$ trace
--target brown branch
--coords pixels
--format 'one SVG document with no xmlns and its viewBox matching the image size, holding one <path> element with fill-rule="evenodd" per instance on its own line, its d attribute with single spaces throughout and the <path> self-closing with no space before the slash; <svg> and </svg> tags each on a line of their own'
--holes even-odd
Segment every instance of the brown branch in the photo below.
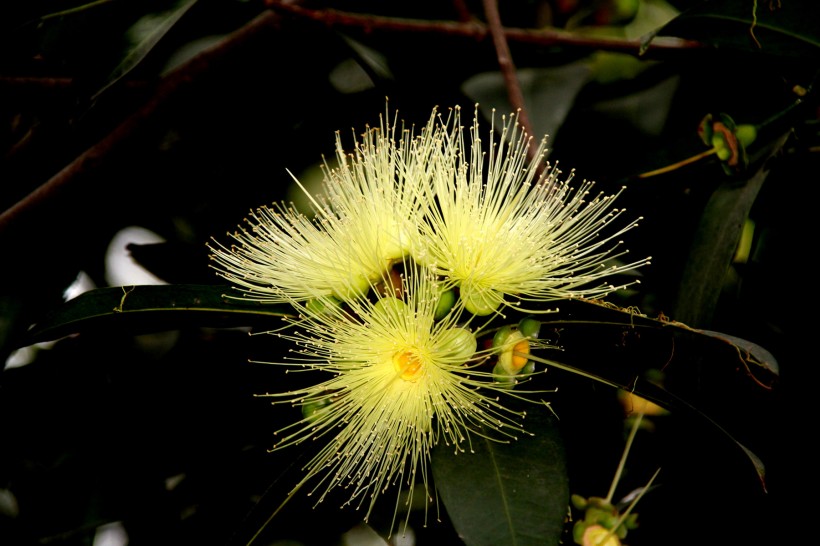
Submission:
<svg viewBox="0 0 820 546">
<path fill-rule="evenodd" d="M 48 203 L 54 203 L 58 196 L 70 185 L 80 183 L 99 166 L 104 159 L 115 150 L 121 148 L 148 128 L 150 122 L 165 106 L 198 78 L 209 72 L 215 62 L 232 54 L 252 38 L 275 25 L 279 17 L 268 10 L 227 37 L 215 46 L 203 52 L 178 68 L 162 80 L 151 99 L 121 123 L 103 139 L 89 148 L 46 182 L 0 215 L 0 238 L 12 234 L 16 226 L 32 220 L 37 209 Z"/>
<path fill-rule="evenodd" d="M 31 77 L 18 77 L 0 76 L 0 90 L 9 89 L 27 91 L 33 89 L 57 89 L 62 90 L 72 88 L 74 79 L 70 78 Z"/>
<path fill-rule="evenodd" d="M 500 70 L 504 80 L 510 102 L 514 110 L 518 111 L 518 121 L 527 134 L 531 137 L 534 135 L 527 111 L 511 53 L 505 37 L 496 0 L 483 0 L 485 15 L 493 40 L 497 55 Z M 528 144 L 528 155 L 530 159 L 534 159 L 535 148 L 530 140 Z"/>
<path fill-rule="evenodd" d="M 76 88 L 77 84 L 75 78 L 59 77 L 26 77 L 0 76 L 0 94 L 11 93 L 22 96 L 32 93 L 57 92 L 62 92 Z M 145 89 L 150 83 L 146 81 L 131 80 L 121 82 L 122 87 L 133 88 L 139 90 Z"/>
<path fill-rule="evenodd" d="M 302 19 L 310 20 L 331 27 L 357 28 L 368 34 L 375 31 L 438 34 L 483 40 L 490 36 L 489 27 L 479 22 L 464 22 L 438 21 L 388 17 L 339 11 L 330 9 L 318 10 L 309 9 L 278 0 L 266 0 L 266 4 L 270 9 Z M 644 58 L 651 58 L 662 52 L 679 52 L 683 50 L 700 49 L 705 48 L 703 43 L 671 37 L 657 37 L 646 46 L 639 40 L 585 36 L 557 29 L 538 29 L 504 28 L 503 33 L 507 41 L 513 43 L 524 43 L 542 46 L 564 46 L 573 48 L 627 53 Z"/>
</svg>

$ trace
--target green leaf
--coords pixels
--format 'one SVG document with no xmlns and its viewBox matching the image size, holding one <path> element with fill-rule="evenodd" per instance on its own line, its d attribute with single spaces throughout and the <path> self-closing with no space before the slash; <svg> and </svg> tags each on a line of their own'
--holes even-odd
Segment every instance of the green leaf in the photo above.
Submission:
<svg viewBox="0 0 820 546">
<path fill-rule="evenodd" d="M 764 161 L 746 180 L 740 181 L 734 179 L 726 181 L 716 188 L 705 207 L 691 245 L 678 292 L 678 299 L 674 311 L 675 319 L 696 327 L 708 327 L 715 311 L 725 279 L 742 234 L 746 220 L 769 171 Z M 760 153 L 770 156 L 780 149 L 786 141 L 784 135 L 771 147 L 767 147 Z"/>
<path fill-rule="evenodd" d="M 507 443 L 499 443 L 477 435 L 471 437 L 472 451 L 456 453 L 453 447 L 440 444 L 432 451 L 432 467 L 435 484 L 452 522 L 459 535 L 468 546 L 493 546 L 502 544 L 516 546 L 545 546 L 558 545 L 568 507 L 569 489 L 563 444 L 550 412 L 545 406 L 528 411 L 523 423 L 529 435 L 519 435 L 517 440 Z"/>
<path fill-rule="evenodd" d="M 193 324 L 198 326 L 231 327 L 258 325 L 262 327 L 281 325 L 281 319 L 289 315 L 290 307 L 241 300 L 242 294 L 225 285 L 145 285 L 94 289 L 70 300 L 30 328 L 21 346 L 44 341 L 54 340 L 72 334 L 95 328 L 120 328 L 135 332 L 152 332 L 178 328 L 186 324 Z"/>
<path fill-rule="evenodd" d="M 760 52 L 774 56 L 800 59 L 808 56 L 816 59 L 820 57 L 820 9 L 820 2 L 785 0 L 771 2 L 767 0 L 714 0 L 704 2 L 686 11 L 656 32 L 649 40 L 657 36 L 673 36 L 700 42 L 716 48 L 726 48 L 750 52 Z"/>
<path fill-rule="evenodd" d="M 696 330 L 680 322 L 647 317 L 634 311 L 582 300 L 562 301 L 560 312 L 544 316 L 539 334 L 546 344 L 557 340 L 560 351 L 542 347 L 530 355 L 531 359 L 612 387 L 628 390 L 674 412 L 679 412 L 703 423 L 737 445 L 752 462 L 761 482 L 764 478 L 764 467 L 743 438 L 737 440 L 735 430 L 757 412 L 766 412 L 769 392 L 777 381 L 777 362 L 768 351 L 746 340 L 716 332 Z M 89 330 L 126 329 L 134 334 L 180 328 L 185 325 L 226 327 L 251 326 L 266 330 L 281 326 L 283 317 L 292 316 L 290 307 L 242 300 L 241 293 L 221 285 L 154 285 L 95 289 L 67 302 L 42 320 L 33 325 L 21 346 Z M 505 452 L 496 444 L 485 445 L 485 440 L 474 437 L 473 448 L 490 456 Z M 657 384 L 646 378 L 661 368 L 672 386 Z M 507 531 L 515 532 L 520 523 L 513 519 L 504 524 Z M 529 448 L 521 447 L 537 440 L 523 438 L 517 444 L 520 454 Z M 534 420 L 527 420 L 527 432 L 537 432 L 533 427 Z M 719 402 L 731 400 L 731 405 L 721 411 Z M 708 374 L 703 373 L 703 363 L 708 363 Z"/>
<path fill-rule="evenodd" d="M 40 17 L 40 21 L 45 21 L 51 19 L 60 18 L 82 12 L 112 3 L 114 0 L 96 0 L 91 2 L 74 7 L 47 14 Z"/>
<path fill-rule="evenodd" d="M 125 56 L 109 76 L 106 84 L 93 96 L 92 100 L 96 99 L 104 92 L 125 76 L 141 63 L 149 53 L 160 41 L 179 21 L 198 0 L 180 0 L 173 8 L 167 11 L 142 17 L 129 31 L 129 36 L 133 37 L 134 43 Z"/>
<path fill-rule="evenodd" d="M 529 358 L 558 370 L 566 371 L 609 386 L 632 392 L 700 425 L 737 446 L 751 464 L 765 490 L 765 465 L 748 445 L 760 440 L 750 423 L 764 419 L 774 403 L 771 393 L 778 382 L 777 363 L 768 351 L 746 340 L 716 332 L 697 330 L 675 320 L 651 318 L 632 311 L 586 301 L 575 300 L 561 304 L 560 316 L 542 322 L 543 339 L 550 339 L 550 330 L 556 335 L 560 350 L 541 349 Z M 654 379 L 659 371 L 666 378 L 661 382 Z"/>
</svg>

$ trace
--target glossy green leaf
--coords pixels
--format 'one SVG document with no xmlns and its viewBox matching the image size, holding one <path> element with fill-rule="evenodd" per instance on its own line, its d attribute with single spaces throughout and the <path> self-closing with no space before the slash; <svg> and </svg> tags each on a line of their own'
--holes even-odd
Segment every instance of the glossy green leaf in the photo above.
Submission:
<svg viewBox="0 0 820 546">
<path fill-rule="evenodd" d="M 714 191 L 702 214 L 701 220 L 691 246 L 679 289 L 678 301 L 674 310 L 674 316 L 681 321 L 696 327 L 705 327 L 709 325 L 717 305 L 723 284 L 743 229 L 744 223 L 768 173 L 762 170 L 741 185 L 734 182 L 725 182 Z"/>
<path fill-rule="evenodd" d="M 678 299 L 674 311 L 675 318 L 694 327 L 704 328 L 710 325 L 729 268 L 741 237 L 746 221 L 769 171 L 765 163 L 760 163 L 756 171 L 750 173 L 747 179 L 740 181 L 732 179 L 724 182 L 716 188 L 703 210 L 699 224 L 695 232 L 678 291 Z M 758 151 L 758 156 L 769 156 L 781 148 L 785 142 L 785 137 L 781 137 L 774 145 Z"/>
<path fill-rule="evenodd" d="M 199 326 L 227 327 L 281 325 L 281 318 L 287 316 L 291 309 L 285 306 L 272 305 L 240 300 L 242 294 L 225 285 L 144 285 L 94 289 L 70 300 L 30 328 L 28 335 L 22 342 L 26 344 L 52 340 L 92 328 L 118 328 L 141 333 L 175 329 L 187 324 Z"/>
<path fill-rule="evenodd" d="M 94 95 L 95 99 L 139 65 L 161 40 L 197 2 L 197 0 L 180 0 L 172 9 L 158 14 L 147 15 L 142 18 L 130 29 L 129 33 L 135 41 L 123 59 L 109 76 L 106 84 Z"/>
<path fill-rule="evenodd" d="M 761 481 L 766 477 L 763 464 L 734 432 L 739 406 L 745 419 L 753 411 L 765 411 L 765 396 L 777 381 L 777 363 L 770 353 L 750 342 L 716 332 L 696 330 L 680 322 L 651 318 L 632 311 L 587 301 L 573 300 L 561 303 L 561 310 L 543 321 L 538 337 L 560 346 L 559 350 L 537 349 L 531 358 L 547 365 L 612 387 L 630 390 L 672 411 L 681 412 L 718 431 L 742 450 L 752 462 Z M 55 339 L 89 329 L 124 329 L 136 333 L 176 329 L 186 325 L 199 326 L 275 328 L 293 311 L 287 306 L 267 305 L 242 300 L 240 292 L 234 292 L 239 299 L 228 297 L 232 288 L 220 285 L 153 285 L 96 289 L 69 301 L 32 327 L 22 345 Z M 672 388 L 650 381 L 647 374 L 662 369 L 672 381 Z M 482 438 L 474 438 L 473 449 L 495 456 L 499 444 L 484 445 Z M 713 402 L 730 396 L 733 405 L 726 413 L 717 410 Z M 701 377 L 703 361 L 710 363 L 708 377 Z M 517 533 L 516 527 L 511 520 L 504 524 L 508 532 Z M 527 431 L 534 432 L 532 423 L 537 421 L 527 419 Z"/>
<path fill-rule="evenodd" d="M 584 301 L 562 302 L 561 317 L 543 321 L 542 329 L 545 339 L 550 339 L 550 330 L 561 350 L 542 349 L 529 358 L 554 369 L 566 371 L 609 386 L 630 391 L 696 423 L 735 445 L 748 461 L 765 490 L 765 465 L 749 446 L 748 423 L 758 417 L 762 420 L 773 404 L 771 392 L 779 381 L 777 362 L 771 354 L 751 342 L 717 332 L 696 330 L 683 323 L 665 318 L 651 318 L 632 311 Z M 666 378 L 662 381 L 654 379 L 659 374 Z"/>
<path fill-rule="evenodd" d="M 656 36 L 673 36 L 700 42 L 713 47 L 764 53 L 768 55 L 798 59 L 807 56 L 820 59 L 820 27 L 817 23 L 820 19 L 820 3 L 812 1 L 726 0 L 703 2 L 688 10 L 654 33 L 650 40 Z"/>
<path fill-rule="evenodd" d="M 40 17 L 41 22 L 51 19 L 61 18 L 109 4 L 116 0 L 96 0 L 91 2 L 55 12 L 49 13 Z"/>
<path fill-rule="evenodd" d="M 454 527 L 467 546 L 493 545 L 540 546 L 558 545 L 569 500 L 569 488 L 563 444 L 550 411 L 545 407 L 537 407 L 528 411 L 523 423 L 529 435 L 520 435 L 516 441 L 500 443 L 475 435 L 471 437 L 472 451 L 456 452 L 453 447 L 440 444 L 433 450 L 432 467 L 436 487 Z"/>
</svg>

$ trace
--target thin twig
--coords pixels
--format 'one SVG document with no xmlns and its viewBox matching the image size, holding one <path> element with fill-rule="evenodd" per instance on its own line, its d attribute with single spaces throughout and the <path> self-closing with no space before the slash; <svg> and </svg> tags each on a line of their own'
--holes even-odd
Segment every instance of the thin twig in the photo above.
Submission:
<svg viewBox="0 0 820 546">
<path fill-rule="evenodd" d="M 483 40 L 490 36 L 489 27 L 477 21 L 467 22 L 439 21 L 389 17 L 340 11 L 330 9 L 314 10 L 278 0 L 266 0 L 266 5 L 272 10 L 319 23 L 329 27 L 357 28 L 367 33 L 375 31 L 438 34 Z M 508 42 L 525 43 L 543 46 L 562 46 L 580 49 L 597 50 L 626 53 L 649 59 L 663 52 L 671 53 L 705 48 L 703 43 L 671 37 L 656 37 L 646 45 L 639 39 L 623 39 L 586 36 L 554 28 L 540 29 L 504 28 L 503 33 Z"/>
<path fill-rule="evenodd" d="M 0 236 L 11 233 L 14 226 L 31 217 L 41 205 L 52 201 L 69 185 L 81 181 L 83 177 L 96 169 L 104 158 L 140 133 L 164 106 L 182 90 L 189 87 L 195 80 L 211 70 L 214 62 L 231 54 L 239 47 L 253 37 L 274 25 L 278 20 L 278 16 L 268 11 L 257 17 L 213 47 L 203 52 L 180 67 L 163 79 L 151 99 L 138 110 L 127 118 L 102 140 L 89 148 L 46 182 L 0 215 Z"/>
<path fill-rule="evenodd" d="M 533 138 L 534 134 L 527 112 L 516 70 L 500 18 L 498 7 L 496 0 L 483 0 L 485 14 L 496 51 L 499 65 L 510 102 L 514 110 L 518 111 L 518 121 L 529 136 Z M 533 161 L 536 147 L 531 140 L 528 144 L 528 157 Z"/>
</svg>

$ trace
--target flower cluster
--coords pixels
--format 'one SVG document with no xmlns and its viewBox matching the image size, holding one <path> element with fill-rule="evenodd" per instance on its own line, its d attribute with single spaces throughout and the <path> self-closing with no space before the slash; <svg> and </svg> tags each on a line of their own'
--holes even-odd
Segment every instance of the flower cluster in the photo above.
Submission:
<svg viewBox="0 0 820 546">
<path fill-rule="evenodd" d="M 216 271 L 251 300 L 290 304 L 297 312 L 288 327 L 276 333 L 297 345 L 296 358 L 278 364 L 303 366 L 325 373 L 326 379 L 312 386 L 285 393 L 268 393 L 275 403 L 288 402 L 302 406 L 303 419 L 278 431 L 274 450 L 322 437 L 328 441 L 305 468 L 305 476 L 296 489 L 310 482 L 320 501 L 336 486 L 351 489 L 350 503 L 370 513 L 379 495 L 392 485 L 413 486 L 419 476 L 429 497 L 427 467 L 432 447 L 442 441 L 461 451 L 473 432 L 506 441 L 522 431 L 517 414 L 505 408 L 493 392 L 506 392 L 534 367 L 527 357 L 537 330 L 532 321 L 498 331 L 493 347 L 479 349 L 478 339 L 507 308 L 536 314 L 550 310 L 544 303 L 565 298 L 602 296 L 618 288 L 605 280 L 646 263 L 647 259 L 620 265 L 620 235 L 637 225 L 635 221 L 613 230 L 608 225 L 624 212 L 610 207 L 617 195 L 591 195 L 592 183 L 585 182 L 575 188 L 544 160 L 546 140 L 540 141 L 533 160 L 527 159 L 531 140 L 519 127 L 516 116 L 504 117 L 499 136 L 492 126 L 486 149 L 480 135 L 477 111 L 467 132 L 462 126 L 459 107 L 444 116 L 435 110 L 419 132 L 384 117 L 378 127 L 368 128 L 348 153 L 336 135 L 336 167 L 325 163 L 322 195 L 310 195 L 311 217 L 284 203 L 258 209 L 232 237 L 231 247 L 214 241 L 211 249 Z"/>
</svg>

